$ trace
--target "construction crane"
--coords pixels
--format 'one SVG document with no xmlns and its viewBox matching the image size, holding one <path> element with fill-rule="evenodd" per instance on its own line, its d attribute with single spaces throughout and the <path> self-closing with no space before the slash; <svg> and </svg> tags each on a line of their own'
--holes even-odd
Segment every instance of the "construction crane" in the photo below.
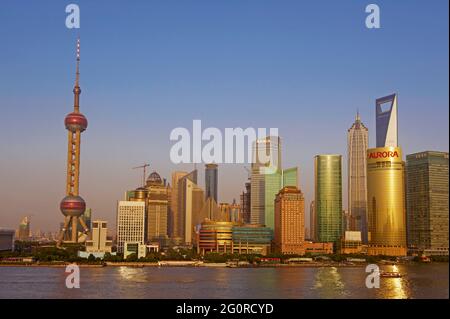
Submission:
<svg viewBox="0 0 450 319">
<path fill-rule="evenodd" d="M 142 186 L 145 187 L 146 170 L 146 168 L 150 166 L 150 164 L 146 163 L 140 166 L 134 167 L 132 168 L 134 169 L 143 169 L 143 182 Z"/>
</svg>

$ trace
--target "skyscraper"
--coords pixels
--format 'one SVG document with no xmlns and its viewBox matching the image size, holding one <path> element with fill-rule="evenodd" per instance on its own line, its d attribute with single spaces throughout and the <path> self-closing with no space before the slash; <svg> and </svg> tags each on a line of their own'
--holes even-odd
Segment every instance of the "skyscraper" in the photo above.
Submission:
<svg viewBox="0 0 450 319">
<path fill-rule="evenodd" d="M 68 133 L 68 149 L 67 168 L 66 195 L 60 203 L 60 209 L 65 217 L 64 225 L 58 240 L 58 247 L 63 241 L 75 243 L 78 242 L 78 221 L 86 233 L 89 231 L 83 219 L 79 218 L 86 210 L 86 204 L 82 197 L 79 196 L 80 155 L 81 133 L 86 130 L 88 123 L 86 118 L 79 110 L 79 100 L 81 92 L 79 84 L 80 43 L 78 38 L 77 44 L 76 75 L 75 85 L 73 90 L 74 96 L 74 111 L 66 116 L 64 123 Z M 71 233 L 67 232 L 70 225 Z"/>
<path fill-rule="evenodd" d="M 404 179 L 404 164 L 402 157 L 401 149 L 397 147 L 383 147 L 368 150 L 367 161 L 368 217 L 368 244 L 369 242 L 368 254 L 373 255 L 380 255 L 401 256 L 406 255 L 406 227 L 405 204 Z"/>
<path fill-rule="evenodd" d="M 289 186 L 293 186 L 297 187 L 299 186 L 298 179 L 298 168 L 296 167 L 291 167 L 293 168 L 285 169 L 283 171 L 283 183 L 282 187 Z"/>
<path fill-rule="evenodd" d="M 250 224 L 251 220 L 251 182 L 246 182 L 245 185 L 245 189 L 240 196 L 241 202 L 241 206 L 243 219 L 243 223 Z"/>
<path fill-rule="evenodd" d="M 274 200 L 276 195 L 282 187 L 281 156 L 281 139 L 277 136 L 269 136 L 265 138 L 258 139 L 254 142 L 253 149 L 253 155 L 251 169 L 251 223 L 258 224 L 263 224 L 273 229 L 274 225 Z"/>
<path fill-rule="evenodd" d="M 342 169 L 342 155 L 317 155 L 315 159 L 315 207 L 317 228 L 317 232 L 316 236 L 318 241 L 323 242 L 336 242 L 340 239 L 342 231 Z"/>
<path fill-rule="evenodd" d="M 397 108 L 397 94 L 391 94 L 391 95 L 380 98 L 376 100 L 376 147 L 398 147 L 398 131 Z"/>
<path fill-rule="evenodd" d="M 404 163 L 402 159 L 402 150 L 398 147 L 397 120 L 397 95 L 393 94 L 376 100 L 376 126 L 377 148 L 367 149 L 367 190 L 368 212 L 368 255 L 384 255 L 401 256 L 406 255 L 406 224 Z"/>
<path fill-rule="evenodd" d="M 409 248 L 423 252 L 427 255 L 448 255 L 449 251 L 449 177 L 448 168 L 449 160 L 448 153 L 444 152 L 430 151 L 427 151 L 418 153 L 407 155 L 406 160 L 407 217 L 408 243 Z"/>
<path fill-rule="evenodd" d="M 366 157 L 368 146 L 368 130 L 361 121 L 359 113 L 357 113 L 355 121 L 352 126 L 348 131 L 347 139 L 348 145 L 348 212 L 352 223 L 348 230 L 360 231 L 362 235 L 362 239 L 363 243 L 367 243 L 367 181 L 366 177 L 367 163 Z"/>
<path fill-rule="evenodd" d="M 182 242 L 184 237 L 183 232 L 184 227 L 183 223 L 183 219 L 179 207 L 179 181 L 185 176 L 189 173 L 181 171 L 177 171 L 172 173 L 172 184 L 170 205 L 170 211 L 171 215 L 169 219 L 170 221 L 169 226 L 169 236 L 176 242 Z"/>
<path fill-rule="evenodd" d="M 305 250 L 303 245 L 305 237 L 304 228 L 304 200 L 302 192 L 295 186 L 286 186 L 280 190 L 275 199 L 275 219 L 274 240 L 276 248 L 280 253 L 287 254 L 304 254 Z"/>
<path fill-rule="evenodd" d="M 31 234 L 30 227 L 30 220 L 28 216 L 25 216 L 21 221 L 19 225 L 18 239 L 22 241 L 26 241 L 30 239 Z"/>
<path fill-rule="evenodd" d="M 218 165 L 216 164 L 206 164 L 205 167 L 205 199 L 206 201 L 209 197 L 213 198 L 216 203 L 218 202 Z"/>
<path fill-rule="evenodd" d="M 125 243 L 128 242 L 136 243 L 145 244 L 145 215 L 146 209 L 144 201 L 119 201 L 117 209 L 117 248 L 119 253 L 123 253 Z"/>
<path fill-rule="evenodd" d="M 167 228 L 168 230 L 168 190 L 160 176 L 157 172 L 152 172 L 146 180 L 146 186 L 148 191 L 147 202 L 147 241 L 150 242 L 158 242 L 162 246 L 165 244 L 168 237 Z"/>
<path fill-rule="evenodd" d="M 182 235 L 184 243 L 189 245 L 194 243 L 195 237 L 195 227 L 206 217 L 201 214 L 206 211 L 201 209 L 204 207 L 204 192 L 197 184 L 197 170 L 195 170 L 183 177 L 178 182 L 178 200 L 179 218 L 178 224 L 183 227 L 180 232 Z"/>
</svg>

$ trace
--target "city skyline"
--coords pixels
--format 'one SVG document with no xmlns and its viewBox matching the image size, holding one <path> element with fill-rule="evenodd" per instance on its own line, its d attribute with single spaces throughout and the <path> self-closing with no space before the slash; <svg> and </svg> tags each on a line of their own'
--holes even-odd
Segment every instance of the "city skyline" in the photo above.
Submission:
<svg viewBox="0 0 450 319">
<path fill-rule="evenodd" d="M 254 52 L 247 47 L 228 56 L 220 49 L 227 44 L 233 44 L 236 49 L 242 46 L 223 34 L 211 42 L 219 47 L 210 49 L 207 61 L 182 59 L 171 69 L 154 68 L 158 62 L 169 63 L 160 53 L 171 51 L 182 38 L 174 35 L 170 45 L 164 46 L 164 36 L 171 33 L 152 30 L 153 39 L 161 46 L 159 51 L 150 56 L 152 62 L 145 62 L 145 53 L 156 47 L 146 43 L 138 57 L 152 79 L 143 81 L 144 73 L 127 59 L 134 56 L 132 48 L 140 43 L 137 38 L 124 39 L 123 35 L 136 29 L 126 11 L 124 19 L 131 23 L 118 36 L 119 40 L 106 44 L 111 38 L 105 33 L 100 46 L 89 30 L 103 31 L 104 26 L 94 23 L 93 11 L 100 15 L 98 6 L 79 1 L 85 15 L 80 33 L 86 53 L 82 66 L 83 111 L 92 122 L 92 129 L 83 135 L 81 182 L 83 196 L 95 219 L 105 219 L 114 227 L 116 201 L 122 198 L 123 191 L 139 187 L 141 175 L 131 167 L 149 161 L 152 169 L 168 179 L 175 170 L 191 171 L 194 165 L 172 165 L 168 157 L 170 145 L 169 131 L 178 125 L 189 127 L 193 119 L 200 118 L 209 126 L 226 127 L 278 127 L 282 139 L 284 167 L 299 167 L 299 187 L 305 195 L 305 204 L 309 205 L 314 195 L 313 159 L 316 154 L 339 153 L 346 164 L 346 132 L 357 108 L 369 130 L 369 147 L 375 147 L 375 99 L 396 92 L 399 97 L 399 142 L 405 155 L 426 150 L 448 151 L 448 29 L 439 27 L 440 22 L 420 26 L 427 30 L 407 30 L 391 16 L 404 14 L 400 4 L 379 3 L 387 13 L 381 30 L 371 33 L 363 27 L 363 6 L 352 4 L 333 7 L 338 12 L 346 11 L 358 31 L 349 31 L 345 21 L 332 21 L 343 24 L 349 38 L 361 40 L 359 51 L 369 60 L 381 52 L 375 44 L 392 44 L 396 34 L 419 37 L 424 31 L 435 35 L 419 43 L 433 46 L 433 52 L 421 52 L 423 59 L 411 52 L 406 56 L 392 52 L 384 58 L 387 65 L 376 71 L 379 60 L 373 61 L 375 69 L 366 70 L 364 58 L 349 64 L 351 56 L 337 60 L 325 54 L 314 59 L 308 54 L 301 54 L 302 43 L 289 47 L 291 33 L 278 41 L 285 51 L 293 53 L 287 59 L 290 65 L 281 62 L 282 52 L 258 50 L 267 48 L 259 38 L 265 30 L 273 40 L 288 29 L 289 23 L 301 27 L 287 8 L 276 10 L 277 22 L 281 22 L 280 16 L 288 16 L 288 20 L 277 28 L 275 21 L 264 23 L 262 18 L 268 15 L 270 4 L 261 7 L 256 22 L 262 29 L 247 27 L 245 37 L 256 37 L 257 47 Z M 62 219 L 58 207 L 64 185 L 66 140 L 63 131 L 62 117 L 71 109 L 71 89 L 73 85 L 73 45 L 76 34 L 62 28 L 51 31 L 46 21 L 28 17 L 34 23 L 42 23 L 46 34 L 53 34 L 56 39 L 43 38 L 44 30 L 20 31 L 25 42 L 37 49 L 17 53 L 18 24 L 0 13 L 4 30 L 14 29 L 13 35 L 2 32 L 7 49 L 0 53 L 2 60 L 7 61 L 0 84 L 5 90 L 0 97 L 0 105 L 6 105 L 5 122 L 0 139 L 2 154 L 0 169 L 2 210 L 2 226 L 15 228 L 23 216 L 33 214 L 33 229 L 56 230 Z M 242 165 L 219 165 L 219 198 L 230 203 L 242 193 L 247 175 Z M 219 56 L 224 63 L 249 63 L 251 55 L 257 53 L 258 59 L 242 77 L 220 66 L 214 74 L 206 72 L 207 67 L 219 66 Z M 443 14 L 432 5 L 425 7 L 413 3 L 411 15 L 427 19 Z M 331 30 L 313 23 L 318 30 L 317 39 L 305 39 L 308 44 L 322 45 L 329 39 L 326 32 Z M 272 55 L 276 57 L 274 64 L 266 70 L 270 80 L 255 82 L 257 68 L 272 60 Z M 219 83 L 227 84 L 225 88 L 206 93 L 201 87 L 211 75 Z M 329 80 L 346 73 L 340 65 L 351 66 L 355 79 L 346 78 L 347 85 Z M 315 16 L 321 11 L 314 5 L 298 7 L 289 3 L 302 18 L 307 12 Z M 39 17 L 52 16 L 58 9 L 31 4 Z M 325 71 L 304 68 L 301 57 L 316 65 L 325 62 Z M 346 168 L 343 164 L 343 208 L 347 208 Z M 243 12 L 234 16 L 226 9 L 221 17 L 236 17 L 241 28 L 246 16 Z M 423 79 L 408 78 L 407 66 L 421 72 Z M 204 47 L 197 43 L 185 52 L 191 57 Z M 231 28 L 232 22 L 221 20 L 212 25 L 218 28 Z M 240 78 L 248 91 L 242 91 L 232 85 Z M 404 49 L 414 50 L 414 44 L 397 39 Z M 202 65 L 202 76 L 196 77 L 191 68 Z M 324 80 L 329 97 L 318 94 L 323 88 L 320 79 Z M 109 49 L 111 45 L 128 58 L 116 59 L 118 53 Z M 161 4 L 160 11 L 168 15 L 170 7 Z M 392 64 L 398 68 L 395 74 L 386 74 Z M 124 124 L 117 133 L 107 127 L 117 127 L 119 121 Z M 346 54 L 345 42 L 335 50 Z M 21 200 L 23 192 L 29 194 L 30 202 Z M 194 84 L 181 84 L 192 75 Z M 428 125 L 434 129 L 425 131 L 415 129 Z M 172 74 L 178 77 L 174 84 L 168 79 Z M 304 83 L 309 76 L 316 80 L 311 84 Z M 374 53 L 363 49 L 371 43 Z M 214 110 L 211 115 L 203 116 L 212 106 Z M 167 112 L 163 108 L 176 109 L 179 113 Z M 349 89 L 360 81 L 359 90 Z M 15 5 L 6 2 L 7 7 L 15 11 Z M 113 4 L 108 10 L 118 16 Z M 103 57 L 107 59 L 95 67 L 95 63 Z M 179 30 L 180 24 L 176 24 L 170 31 Z M 199 14 L 188 10 L 190 18 Z M 427 115 L 417 111 L 427 107 Z M 146 96 L 151 96 L 150 102 L 143 103 Z M 231 108 L 232 112 L 223 112 L 224 107 Z M 305 36 L 305 30 L 298 29 L 299 34 Z M 351 106 L 347 101 L 351 91 Z M 129 85 L 123 79 L 132 79 Z M 391 32 L 385 35 L 383 28 Z M 201 36 L 211 35 L 205 31 Z"/>
</svg>

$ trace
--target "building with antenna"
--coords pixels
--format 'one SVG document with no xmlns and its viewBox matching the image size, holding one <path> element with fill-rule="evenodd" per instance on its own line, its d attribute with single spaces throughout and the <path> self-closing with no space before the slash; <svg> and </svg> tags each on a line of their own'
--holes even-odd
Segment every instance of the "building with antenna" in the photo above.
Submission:
<svg viewBox="0 0 450 319">
<path fill-rule="evenodd" d="M 80 223 L 86 233 L 89 231 L 84 221 L 79 217 L 85 212 L 86 204 L 83 198 L 79 194 L 80 158 L 81 133 L 85 131 L 88 125 L 87 118 L 79 111 L 80 105 L 79 103 L 81 91 L 79 84 L 80 44 L 80 39 L 77 40 L 76 63 L 76 74 L 75 85 L 73 90 L 74 96 L 74 110 L 66 116 L 64 123 L 68 133 L 67 173 L 66 188 L 66 195 L 60 203 L 60 209 L 65 217 L 64 224 L 58 242 L 59 247 L 62 242 L 71 243 L 78 243 L 78 223 Z M 72 231 L 69 232 L 69 226 Z"/>
<path fill-rule="evenodd" d="M 358 111 L 355 120 L 350 129 L 348 129 L 347 139 L 348 163 L 348 211 L 350 218 L 349 230 L 356 231 L 360 231 L 362 236 L 362 242 L 367 243 L 367 173 L 366 174 L 367 166 L 366 154 L 368 147 L 368 130 L 361 121 L 359 113 Z"/>
</svg>

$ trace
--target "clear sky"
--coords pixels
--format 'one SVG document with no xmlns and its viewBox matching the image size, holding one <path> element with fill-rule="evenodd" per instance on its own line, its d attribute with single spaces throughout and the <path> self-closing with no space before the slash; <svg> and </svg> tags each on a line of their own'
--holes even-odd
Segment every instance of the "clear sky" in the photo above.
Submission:
<svg viewBox="0 0 450 319">
<path fill-rule="evenodd" d="M 138 186 L 142 172 L 130 169 L 145 162 L 167 179 L 175 169 L 191 169 L 193 165 L 174 166 L 169 159 L 171 129 L 178 127 L 192 128 L 192 119 L 201 119 L 204 127 L 277 127 L 283 140 L 283 167 L 300 166 L 300 188 L 305 192 L 307 208 L 313 196 L 313 158 L 315 154 L 336 153 L 344 155 L 344 209 L 346 205 L 346 135 L 358 108 L 369 133 L 370 145 L 375 147 L 375 99 L 396 92 L 399 96 L 399 141 L 405 154 L 426 150 L 448 151 L 449 117 L 448 0 L 420 1 L 263 1 L 259 0 L 117 1 L 34 1 L 2 0 L 0 4 L 0 108 L 2 112 L 0 130 L 0 226 L 16 228 L 22 216 L 32 215 L 32 229 L 55 230 L 63 219 L 58 207 L 65 191 L 67 138 L 62 119 L 72 110 L 76 36 L 81 36 L 81 110 L 89 120 L 89 128 L 82 134 L 81 157 L 81 194 L 92 209 L 94 218 L 105 218 L 114 228 L 116 204 L 126 190 Z M 219 170 L 219 201 L 238 199 L 248 175 L 241 165 L 220 165 Z M 70 30 L 65 27 L 65 6 L 70 3 L 78 3 L 81 10 L 81 29 Z M 365 24 L 365 5 L 375 2 L 381 8 L 381 29 L 366 29 Z"/>
</svg>

